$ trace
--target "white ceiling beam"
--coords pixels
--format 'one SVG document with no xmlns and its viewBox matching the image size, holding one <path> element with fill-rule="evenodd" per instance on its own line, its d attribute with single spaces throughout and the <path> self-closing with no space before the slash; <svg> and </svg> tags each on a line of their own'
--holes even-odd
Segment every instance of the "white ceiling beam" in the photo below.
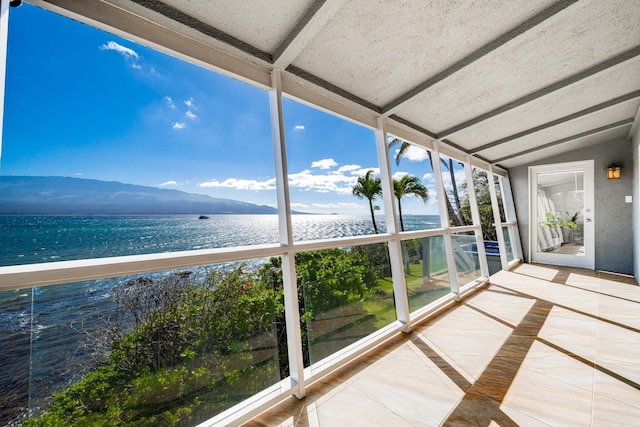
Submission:
<svg viewBox="0 0 640 427">
<path fill-rule="evenodd" d="M 633 123 L 633 119 L 625 119 L 620 121 L 603 126 L 574 135 L 567 137 L 545 144 L 531 148 L 494 160 L 493 163 L 498 163 L 527 154 L 538 151 L 558 145 L 579 139 L 622 127 L 631 125 Z"/>
<path fill-rule="evenodd" d="M 437 139 L 443 139 L 479 123 L 528 103 L 586 79 L 599 73 L 628 61 L 640 55 L 640 46 L 636 46 L 620 54 L 599 63 L 587 69 L 574 74 L 554 83 L 502 106 L 488 112 L 445 130 L 437 134 Z"/>
<path fill-rule="evenodd" d="M 594 113 L 599 112 L 620 104 L 640 97 L 640 90 L 638 90 L 624 95 L 569 115 L 563 117 L 523 131 L 477 147 L 470 150 L 471 155 L 485 150 L 523 137 L 548 128 Z"/>
<path fill-rule="evenodd" d="M 315 0 L 303 17 L 280 45 L 273 54 L 272 62 L 275 68 L 283 69 L 290 65 L 299 55 L 313 38 L 342 7 L 347 0 Z"/>
<path fill-rule="evenodd" d="M 206 36 L 224 43 L 265 62 L 270 62 L 272 58 L 270 54 L 252 45 L 202 21 L 197 18 L 159 0 L 130 0 L 131 2 L 153 11 L 173 21 L 181 24 Z"/>
<path fill-rule="evenodd" d="M 317 85 L 303 78 L 285 71 L 282 75 L 282 90 L 285 95 L 312 107 L 340 117 L 371 129 L 375 130 L 377 125 L 377 118 L 379 114 L 355 101 L 352 101 L 331 90 Z"/>
<path fill-rule="evenodd" d="M 401 124 L 402 124 L 407 127 L 411 128 L 433 139 L 437 139 L 435 133 L 430 131 L 402 118 L 395 115 L 393 115 L 388 117 L 389 119 Z"/>
<path fill-rule="evenodd" d="M 566 8 L 577 2 L 577 0 L 564 0 L 556 3 L 507 32 L 478 49 L 464 58 L 395 99 L 381 108 L 384 115 L 389 115 L 393 114 L 405 103 L 422 92 L 485 56 L 548 19 L 552 17 Z"/>
<path fill-rule="evenodd" d="M 387 133 L 401 140 L 410 142 L 423 148 L 433 150 L 433 143 L 434 139 L 421 132 L 401 123 L 393 121 L 386 117 L 386 125 Z"/>
<path fill-rule="evenodd" d="M 380 108 L 374 104 L 338 86 L 295 66 L 291 65 L 285 69 L 288 73 L 301 79 L 322 90 L 325 90 L 334 94 L 346 101 L 360 105 L 379 116 L 380 114 Z"/>
</svg>

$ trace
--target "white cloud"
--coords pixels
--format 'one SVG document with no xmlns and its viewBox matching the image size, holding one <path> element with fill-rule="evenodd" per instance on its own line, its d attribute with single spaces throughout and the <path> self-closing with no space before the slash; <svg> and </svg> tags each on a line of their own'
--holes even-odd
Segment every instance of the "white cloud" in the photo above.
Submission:
<svg viewBox="0 0 640 427">
<path fill-rule="evenodd" d="M 175 130 L 181 130 L 187 127 L 185 123 L 178 122 L 174 122 L 172 128 Z"/>
<path fill-rule="evenodd" d="M 309 170 L 305 170 L 300 172 L 289 175 L 289 186 L 293 188 L 301 188 L 309 191 L 311 190 L 322 193 L 335 192 L 339 194 L 350 194 L 353 186 L 357 180 L 357 177 L 352 177 L 343 175 L 331 174 L 321 174 L 315 175 Z"/>
<path fill-rule="evenodd" d="M 338 169 L 337 171 L 338 173 L 349 172 L 362 169 L 362 166 L 360 165 L 353 164 L 349 165 L 344 165 L 339 168 Z"/>
<path fill-rule="evenodd" d="M 402 179 L 405 176 L 410 174 L 406 172 L 402 172 L 398 171 L 393 174 L 392 178 L 398 180 Z"/>
<path fill-rule="evenodd" d="M 425 186 L 427 187 L 429 197 L 428 204 L 432 206 L 437 206 L 439 202 L 437 201 L 439 200 L 437 192 L 436 187 L 435 185 L 429 185 Z"/>
<path fill-rule="evenodd" d="M 461 189 L 461 184 L 466 182 L 466 175 L 464 170 L 454 170 L 454 177 L 460 193 Z M 443 170 L 443 183 L 445 186 L 445 188 L 452 188 L 452 181 L 450 173 L 448 170 Z"/>
<path fill-rule="evenodd" d="M 192 112 L 189 109 L 185 114 L 186 117 L 193 120 L 193 119 L 197 118 L 197 115 Z"/>
<path fill-rule="evenodd" d="M 311 167 L 314 168 L 327 169 L 331 169 L 329 168 L 339 165 L 331 158 L 327 158 L 329 159 L 324 159 L 317 161 L 312 162 Z"/>
<path fill-rule="evenodd" d="M 334 171 L 323 173 L 314 173 L 311 169 L 307 169 L 300 172 L 289 174 L 289 187 L 297 190 L 306 192 L 329 193 L 334 193 L 342 195 L 351 195 L 353 186 L 356 184 L 358 176 L 363 175 L 369 170 L 373 169 L 375 174 L 379 172 L 377 168 L 363 168 L 357 165 L 359 171 L 365 171 L 361 174 L 339 174 Z M 272 190 L 276 189 L 274 177 L 263 181 L 249 179 L 233 178 L 228 178 L 222 181 L 215 179 L 197 184 L 201 187 L 218 188 L 222 187 L 227 188 L 232 188 L 240 190 Z M 313 162 L 318 163 L 317 167 L 325 166 L 336 163 L 331 159 L 326 159 L 319 162 Z M 298 208 L 305 208 L 308 206 L 301 206 Z"/>
<path fill-rule="evenodd" d="M 404 153 L 403 158 L 413 162 L 420 162 L 428 159 L 428 154 L 427 150 L 418 146 L 411 144 L 408 149 Z M 398 148 L 395 152 L 394 157 L 396 156 L 400 150 Z"/>
<path fill-rule="evenodd" d="M 138 54 L 133 50 L 129 48 L 123 46 L 113 41 L 109 41 L 108 43 L 104 44 L 99 47 L 100 50 L 109 50 L 117 52 L 127 59 L 133 58 L 138 60 L 139 58 Z"/>
<path fill-rule="evenodd" d="M 193 101 L 193 97 L 190 98 L 184 101 L 184 103 L 187 107 L 191 108 L 195 108 Z"/>
<path fill-rule="evenodd" d="M 303 125 L 296 125 L 295 127 L 294 125 L 294 130 L 305 130 L 305 126 Z"/>
<path fill-rule="evenodd" d="M 172 180 L 168 181 L 167 181 L 158 185 L 160 187 L 170 186 L 174 186 L 178 184 L 176 181 Z"/>
<path fill-rule="evenodd" d="M 374 168 L 371 167 L 367 168 L 362 168 L 350 171 L 351 175 L 356 177 L 361 176 L 363 176 L 367 174 L 367 172 L 371 170 L 373 175 L 379 175 L 380 173 L 380 169 L 378 168 Z"/>
<path fill-rule="evenodd" d="M 270 179 L 265 181 L 249 180 L 233 178 L 229 178 L 224 181 L 213 180 L 201 183 L 197 186 L 206 188 L 209 187 L 214 187 L 232 188 L 242 190 L 275 190 L 275 178 Z"/>
<path fill-rule="evenodd" d="M 435 178 L 433 173 L 425 173 L 422 178 L 422 180 L 426 180 L 424 181 L 435 183 Z"/>
<path fill-rule="evenodd" d="M 164 99 L 165 102 L 169 105 L 171 109 L 176 109 L 176 107 L 171 97 L 167 96 L 165 96 Z"/>
<path fill-rule="evenodd" d="M 81 176 L 85 174 L 81 172 L 77 172 L 73 175 L 77 176 Z"/>
</svg>

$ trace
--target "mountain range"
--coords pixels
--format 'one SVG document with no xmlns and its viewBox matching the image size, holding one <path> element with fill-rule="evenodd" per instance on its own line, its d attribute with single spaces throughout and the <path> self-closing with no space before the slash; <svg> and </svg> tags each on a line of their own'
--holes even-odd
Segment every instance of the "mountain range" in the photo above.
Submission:
<svg viewBox="0 0 640 427">
<path fill-rule="evenodd" d="M 10 176 L 0 176 L 0 213 L 7 214 L 274 214 L 278 211 L 273 207 L 185 192 L 116 182 L 66 177 Z"/>
</svg>

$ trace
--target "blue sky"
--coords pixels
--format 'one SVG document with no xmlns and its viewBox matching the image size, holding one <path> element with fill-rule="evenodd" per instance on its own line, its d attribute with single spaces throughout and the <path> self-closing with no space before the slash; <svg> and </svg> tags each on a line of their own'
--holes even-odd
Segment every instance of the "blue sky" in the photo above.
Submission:
<svg viewBox="0 0 640 427">
<path fill-rule="evenodd" d="M 178 190 L 275 206 L 276 201 L 268 92 L 96 29 L 25 4 L 10 11 L 5 110 L 0 173 L 6 175 L 63 176 L 123 182 Z M 351 196 L 351 188 L 358 176 L 370 169 L 378 170 L 373 131 L 286 98 L 284 105 L 289 177 L 292 209 L 320 213 L 368 214 L 367 202 Z M 431 201 L 426 204 L 414 197 L 403 200 L 404 213 L 437 214 L 437 206 L 432 173 L 424 150 L 416 148 L 409 152 L 398 167 L 392 162 L 394 176 L 410 173 L 419 177 L 429 189 Z"/>
</svg>

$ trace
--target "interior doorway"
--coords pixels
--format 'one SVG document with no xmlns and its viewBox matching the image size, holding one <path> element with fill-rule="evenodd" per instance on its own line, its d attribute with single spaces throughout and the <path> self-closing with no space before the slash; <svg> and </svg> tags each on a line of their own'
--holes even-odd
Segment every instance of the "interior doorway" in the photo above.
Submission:
<svg viewBox="0 0 640 427">
<path fill-rule="evenodd" d="M 529 244 L 530 262 L 535 262 L 595 269 L 594 228 L 594 162 L 590 160 L 586 161 L 536 166 L 529 167 L 530 235 Z"/>
</svg>

